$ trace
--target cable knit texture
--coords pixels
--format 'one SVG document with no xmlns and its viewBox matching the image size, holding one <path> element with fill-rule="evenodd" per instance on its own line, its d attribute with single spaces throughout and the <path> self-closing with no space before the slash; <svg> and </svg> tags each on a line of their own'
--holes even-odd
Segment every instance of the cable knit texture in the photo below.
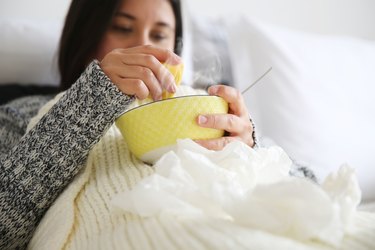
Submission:
<svg viewBox="0 0 375 250">
<path fill-rule="evenodd" d="M 0 178 L 0 249 L 21 249 L 25 248 L 40 220 L 56 198 L 83 166 L 90 150 L 126 107 L 133 101 L 133 97 L 123 95 L 102 71 L 97 61 L 93 61 L 78 80 L 26 135 L 25 133 L 26 127 L 30 119 L 48 99 L 40 97 L 28 98 L 20 100 L 2 107 L 0 111 L 1 139 Z"/>
<path fill-rule="evenodd" d="M 29 249 L 47 250 L 60 249 L 94 250 L 99 249 L 138 249 L 143 250 L 170 249 L 274 249 L 275 244 L 280 249 L 334 249 L 327 246 L 312 242 L 300 242 L 274 235 L 254 229 L 244 228 L 234 225 L 230 221 L 205 219 L 193 220 L 165 216 L 144 218 L 125 212 L 118 213 L 112 208 L 111 200 L 116 195 L 133 188 L 140 181 L 154 172 L 153 168 L 136 159 L 129 151 L 117 127 L 113 125 L 93 149 L 90 153 L 84 171 L 80 173 L 56 201 L 41 222 L 29 245 Z M 343 249 L 370 249 L 375 246 L 372 239 L 375 231 L 375 218 L 374 214 L 360 213 L 357 217 L 356 225 L 357 233 L 344 239 Z"/>
</svg>

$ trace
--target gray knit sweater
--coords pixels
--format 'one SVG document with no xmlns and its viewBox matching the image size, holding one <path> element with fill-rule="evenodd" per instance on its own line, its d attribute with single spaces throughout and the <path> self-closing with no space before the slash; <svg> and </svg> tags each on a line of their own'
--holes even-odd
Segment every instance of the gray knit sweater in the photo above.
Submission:
<svg viewBox="0 0 375 250">
<path fill-rule="evenodd" d="M 97 61 L 93 61 L 77 81 L 40 121 L 33 129 L 26 133 L 26 128 L 29 121 L 46 102 L 53 97 L 45 96 L 39 96 L 23 98 L 0 107 L 0 249 L 24 249 L 41 219 L 56 198 L 79 171 L 84 164 L 90 150 L 121 113 L 132 102 L 133 97 L 122 94 L 117 88 L 101 70 Z"/>
</svg>

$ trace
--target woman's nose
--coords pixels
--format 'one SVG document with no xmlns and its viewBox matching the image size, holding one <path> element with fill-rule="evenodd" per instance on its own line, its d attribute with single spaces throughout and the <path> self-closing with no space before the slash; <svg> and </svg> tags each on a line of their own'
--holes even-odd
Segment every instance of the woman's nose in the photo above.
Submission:
<svg viewBox="0 0 375 250">
<path fill-rule="evenodd" d="M 137 43 L 135 44 L 139 46 L 144 45 L 150 45 L 151 43 L 151 42 L 147 34 L 139 34 L 136 39 L 135 43 Z"/>
</svg>

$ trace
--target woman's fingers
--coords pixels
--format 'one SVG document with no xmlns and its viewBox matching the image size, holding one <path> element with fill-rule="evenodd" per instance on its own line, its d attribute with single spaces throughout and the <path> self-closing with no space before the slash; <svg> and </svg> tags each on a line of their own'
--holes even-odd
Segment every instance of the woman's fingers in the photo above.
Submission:
<svg viewBox="0 0 375 250">
<path fill-rule="evenodd" d="M 242 119 L 239 117 L 235 115 L 231 114 L 202 114 L 198 116 L 197 120 L 198 124 L 202 127 L 212 128 L 222 130 L 224 130 L 228 132 L 238 134 L 246 129 L 248 124 Z"/>
<path fill-rule="evenodd" d="M 229 112 L 238 116 L 248 116 L 248 114 L 246 106 L 243 97 L 240 92 L 236 89 L 232 87 L 224 85 L 213 85 L 215 86 L 211 86 L 208 90 L 209 95 L 216 95 L 221 97 L 227 101 L 229 106 Z"/>
<path fill-rule="evenodd" d="M 101 67 L 108 77 L 126 94 L 134 94 L 139 98 L 143 97 L 146 92 L 143 88 L 147 88 L 149 93 L 154 100 L 158 100 L 161 99 L 163 89 L 173 94 L 176 90 L 176 84 L 173 76 L 166 67 L 163 66 L 160 61 L 164 62 L 167 61 L 171 64 L 177 64 L 181 63 L 181 59 L 171 51 L 150 46 L 141 46 L 128 49 L 117 49 L 111 52 L 104 57 L 101 63 Z M 121 85 L 133 83 L 136 82 L 141 85 L 146 85 L 142 87 L 138 86 L 119 86 Z M 131 93 L 135 90 L 141 91 L 142 92 Z M 127 78 L 131 81 L 126 81 Z M 134 81 L 138 79 L 139 81 Z"/>
<path fill-rule="evenodd" d="M 225 146 L 231 142 L 235 141 L 240 139 L 241 138 L 231 137 L 222 137 L 220 138 L 208 140 L 195 140 L 195 142 L 206 148 L 210 150 L 222 150 Z"/>
<path fill-rule="evenodd" d="M 180 57 L 171 51 L 166 49 L 162 49 L 151 45 L 146 45 L 142 46 L 139 46 L 126 49 L 119 49 L 119 51 L 125 54 L 146 54 L 151 55 L 157 59 L 157 61 L 162 62 L 166 62 L 170 64 L 176 65 L 182 62 Z"/>
<path fill-rule="evenodd" d="M 209 94 L 220 96 L 228 102 L 229 108 L 228 114 L 202 114 L 197 117 L 197 122 L 199 126 L 216 129 L 225 130 L 228 135 L 221 138 L 210 140 L 199 140 L 198 143 L 207 148 L 217 150 L 222 149 L 225 145 L 234 140 L 240 140 L 252 147 L 254 144 L 253 131 L 253 127 L 250 121 L 246 105 L 240 92 L 233 87 L 222 85 L 216 85 L 210 87 L 208 90 Z"/>
<path fill-rule="evenodd" d="M 182 62 L 181 58 L 169 50 L 157 48 L 149 45 L 143 46 L 136 47 L 129 49 L 123 50 L 122 62 L 126 65 L 139 65 L 151 69 L 155 76 L 158 80 L 161 87 L 169 92 L 175 93 L 176 87 L 175 79 L 169 70 L 165 67 L 160 64 L 162 63 L 167 63 L 173 65 L 181 64 Z"/>
<path fill-rule="evenodd" d="M 171 93 L 175 92 L 177 87 L 176 84 L 175 79 L 171 72 L 158 61 L 153 57 L 149 55 L 139 54 L 135 58 L 132 62 L 128 62 L 134 58 L 130 57 L 132 56 L 124 57 L 124 62 L 123 60 L 124 65 L 136 65 L 144 68 L 139 72 L 141 76 L 146 77 L 150 77 L 151 73 L 157 81 L 162 90 L 166 90 Z"/>
<path fill-rule="evenodd" d="M 222 149 L 227 143 L 236 139 L 242 141 L 248 145 L 253 146 L 254 142 L 252 137 L 253 129 L 251 121 L 232 114 L 213 114 L 205 115 L 199 115 L 197 118 L 197 122 L 199 126 L 209 128 L 224 130 L 229 133 L 229 136 L 225 136 L 221 138 L 212 140 L 203 140 L 207 142 L 201 144 L 207 145 L 211 145 L 209 149 L 218 148 Z"/>
<path fill-rule="evenodd" d="M 125 79 L 118 76 L 115 76 L 112 81 L 115 82 L 120 91 L 129 95 L 133 95 L 137 97 L 138 99 L 142 100 L 146 98 L 150 95 L 150 92 L 146 85 L 142 80 L 138 79 L 131 79 L 129 78 Z"/>
<path fill-rule="evenodd" d="M 152 71 L 149 68 L 137 65 L 133 66 L 134 65 L 123 65 L 119 66 L 114 66 L 112 70 L 116 72 L 121 81 L 115 81 L 120 89 L 122 84 L 130 84 L 130 81 L 122 81 L 128 79 L 137 79 L 141 81 L 145 86 L 145 87 L 154 100 L 159 100 L 162 96 L 162 87 Z M 136 94 L 136 95 L 140 100 L 140 96 Z M 126 93 L 129 94 L 131 93 Z"/>
<path fill-rule="evenodd" d="M 251 135 L 247 135 L 245 136 L 225 136 L 220 138 L 203 140 L 194 140 L 195 142 L 208 149 L 213 150 L 222 150 L 225 146 L 231 142 L 240 140 L 241 141 L 251 147 L 254 145 L 254 141 Z"/>
</svg>

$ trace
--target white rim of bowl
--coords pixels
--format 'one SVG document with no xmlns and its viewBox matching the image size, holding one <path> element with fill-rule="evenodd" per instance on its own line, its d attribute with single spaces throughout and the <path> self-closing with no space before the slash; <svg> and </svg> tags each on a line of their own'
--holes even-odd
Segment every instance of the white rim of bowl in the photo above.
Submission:
<svg viewBox="0 0 375 250">
<path fill-rule="evenodd" d="M 129 113 L 129 112 L 140 108 L 145 106 L 161 102 L 168 101 L 175 99 L 184 98 L 201 97 L 216 97 L 223 98 L 217 95 L 197 94 L 199 95 L 190 95 L 180 96 L 172 97 L 160 100 L 158 100 L 147 103 L 141 105 L 130 109 L 123 112 L 118 116 L 121 116 L 125 114 L 125 113 Z"/>
</svg>

